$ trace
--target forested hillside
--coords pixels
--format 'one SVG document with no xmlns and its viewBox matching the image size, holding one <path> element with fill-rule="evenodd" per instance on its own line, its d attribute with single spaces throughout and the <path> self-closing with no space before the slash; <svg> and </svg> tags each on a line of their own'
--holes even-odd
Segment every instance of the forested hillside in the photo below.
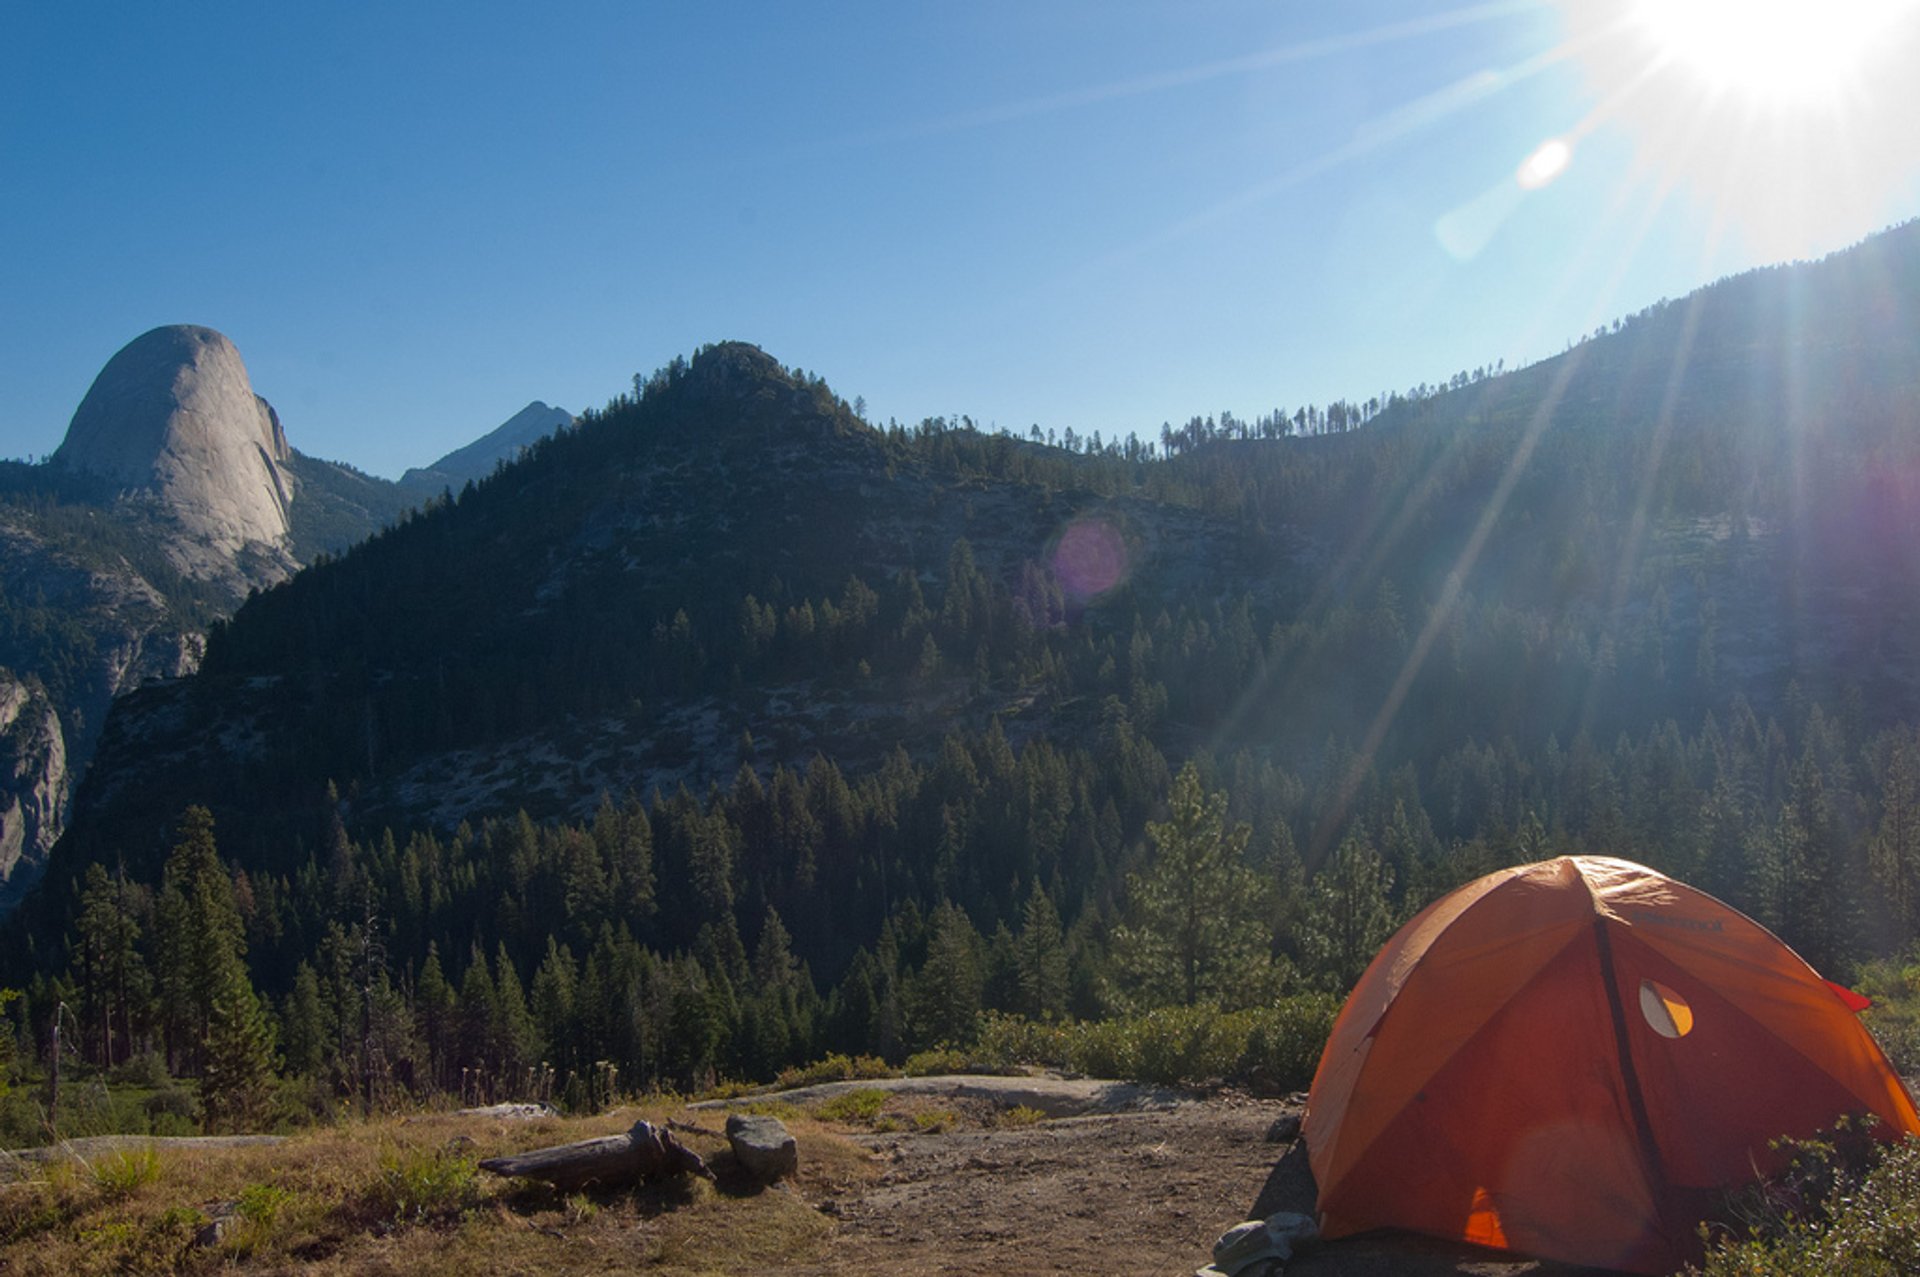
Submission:
<svg viewBox="0 0 1920 1277">
<path fill-rule="evenodd" d="M 1743 276 L 1634 317 L 1537 366 L 1328 407 L 1169 425 L 1157 443 L 1005 438 L 950 421 L 871 426 L 819 379 L 737 343 L 708 348 L 531 450 L 528 457 L 254 599 L 212 634 L 200 674 L 122 700 L 46 884 L 10 924 L 6 963 L 23 1032 L 72 1003 L 102 1064 L 158 1050 L 175 1071 L 265 1070 L 272 1027 L 281 1067 L 326 1091 L 555 1088 L 761 1076 L 828 1051 L 902 1054 L 972 1039 L 983 1012 L 1090 1019 L 1177 1003 L 1261 1007 L 1293 992 L 1343 992 L 1394 925 L 1446 887 L 1493 868 L 1571 850 L 1626 856 L 1673 873 L 1754 913 L 1832 976 L 1910 945 L 1920 924 L 1920 586 L 1914 554 L 1920 461 L 1920 228 L 1907 226 L 1830 260 Z M 224 1063 L 206 1055 L 214 1021 L 229 1026 Z"/>
</svg>

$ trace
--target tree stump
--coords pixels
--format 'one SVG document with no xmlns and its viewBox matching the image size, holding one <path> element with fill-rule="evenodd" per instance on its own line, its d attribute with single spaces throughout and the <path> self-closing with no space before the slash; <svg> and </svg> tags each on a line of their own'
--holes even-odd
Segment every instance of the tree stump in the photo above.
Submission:
<svg viewBox="0 0 1920 1277">
<path fill-rule="evenodd" d="M 545 1148 L 518 1155 L 485 1159 L 478 1163 L 479 1168 L 497 1175 L 542 1180 L 564 1191 L 592 1185 L 618 1185 L 667 1174 L 697 1174 L 709 1179 L 714 1178 L 699 1155 L 677 1141 L 671 1133 L 644 1120 L 636 1123 L 628 1133 Z"/>
</svg>

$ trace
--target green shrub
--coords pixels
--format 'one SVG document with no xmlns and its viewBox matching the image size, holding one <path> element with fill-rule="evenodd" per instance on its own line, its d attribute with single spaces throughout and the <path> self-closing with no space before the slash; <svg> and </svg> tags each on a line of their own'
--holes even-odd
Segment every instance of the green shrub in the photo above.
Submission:
<svg viewBox="0 0 1920 1277">
<path fill-rule="evenodd" d="M 812 1064 L 784 1069 L 777 1075 L 777 1085 L 783 1089 L 834 1081 L 861 1080 L 899 1076 L 899 1071 L 877 1057 L 869 1056 L 848 1057 L 842 1054 L 831 1054 Z"/>
<path fill-rule="evenodd" d="M 235 1257 L 251 1256 L 270 1244 L 280 1220 L 290 1212 L 297 1198 L 293 1191 L 278 1185 L 259 1183 L 244 1187 L 236 1198 L 234 1212 L 238 1219 L 238 1226 L 231 1228 L 222 1239 L 222 1247 L 228 1255 Z"/>
<path fill-rule="evenodd" d="M 1866 1137 L 1863 1125 L 1846 1123 L 1812 1140 L 1783 1143 L 1793 1153 L 1785 1172 L 1729 1196 L 1717 1220 L 1702 1227 L 1711 1247 L 1704 1266 L 1705 1277 L 1893 1277 L 1920 1272 L 1920 1142 L 1912 1139 L 1888 1147 Z"/>
<path fill-rule="evenodd" d="M 826 1120 L 872 1122 L 889 1098 L 889 1092 L 879 1088 L 860 1088 L 832 1097 L 820 1104 L 817 1110 L 817 1116 Z"/>
<path fill-rule="evenodd" d="M 1170 1008 L 1150 1012 L 1141 1022 L 1137 1038 L 1138 1059 L 1133 1076 L 1141 1081 L 1164 1085 L 1200 1085 L 1228 1080 L 1244 1052 L 1247 1039 L 1245 1014 L 1222 1015 L 1216 1007 L 1205 1005 L 1188 1008 Z"/>
<path fill-rule="evenodd" d="M 447 1222 L 461 1217 L 478 1203 L 477 1167 L 473 1160 L 442 1150 L 390 1150 L 382 1155 L 376 1179 L 367 1195 L 369 1208 L 378 1219 L 403 1224 Z"/>
<path fill-rule="evenodd" d="M 973 1055 L 980 1065 L 994 1072 L 1007 1072 L 1023 1064 L 1064 1069 L 1072 1067 L 1072 1044 L 1076 1027 L 1070 1024 L 1042 1023 L 1019 1016 L 996 1012 L 983 1014 Z"/>
<path fill-rule="evenodd" d="M 972 1071 L 973 1061 L 967 1052 L 951 1048 L 942 1048 L 915 1053 L 906 1060 L 902 1071 L 909 1077 L 924 1077 Z"/>
<path fill-rule="evenodd" d="M 1243 1055 L 1235 1070 L 1236 1079 L 1260 1090 L 1275 1092 L 1305 1089 L 1311 1081 L 1341 1005 L 1339 998 L 1324 994 L 1305 994 L 1281 1000 L 1276 1006 L 1245 1013 L 1252 1020 Z"/>
<path fill-rule="evenodd" d="M 998 1114 L 995 1120 L 995 1126 L 1012 1129 L 1022 1129 L 1036 1125 L 1046 1120 L 1047 1116 L 1043 1110 L 1024 1105 L 1017 1105 Z"/>
<path fill-rule="evenodd" d="M 1304 994 L 1280 1000 L 1272 1006 L 1226 1013 L 1213 1006 L 1170 1007 L 1104 1021 L 1043 1024 L 1012 1015 L 992 1014 L 983 1017 L 979 1045 L 969 1054 L 972 1067 L 1004 1070 L 1023 1064 L 1060 1068 L 1090 1075 L 1178 1086 L 1202 1086 L 1226 1081 L 1270 1091 L 1300 1089 L 1309 1083 L 1340 1006 L 1339 999 L 1323 994 Z"/>
<path fill-rule="evenodd" d="M 292 1191 L 281 1186 L 263 1183 L 250 1185 L 242 1189 L 236 1201 L 236 1212 L 244 1221 L 270 1228 L 282 1211 L 295 1197 Z"/>
<path fill-rule="evenodd" d="M 157 1151 L 149 1146 L 117 1150 L 106 1155 L 93 1164 L 91 1171 L 94 1181 L 109 1198 L 120 1199 L 130 1195 L 144 1185 L 157 1181 L 161 1173 L 161 1160 Z"/>
<path fill-rule="evenodd" d="M 191 1092 L 167 1080 L 161 1088 L 154 1091 L 141 1102 L 141 1106 L 150 1121 L 165 1116 L 179 1117 L 191 1124 L 197 1121 L 197 1105 Z"/>
<path fill-rule="evenodd" d="M 155 1089 L 171 1086 L 173 1081 L 166 1067 L 164 1057 L 156 1052 L 145 1052 L 113 1066 L 108 1072 L 109 1080 L 116 1084 Z"/>
<path fill-rule="evenodd" d="M 193 1136 L 200 1134 L 200 1128 L 196 1118 L 168 1112 L 155 1115 L 148 1119 L 149 1133 L 156 1136 L 170 1137 Z"/>
<path fill-rule="evenodd" d="M 0 1147 L 18 1148 L 45 1144 L 48 1139 L 44 1109 L 38 1101 L 23 1088 L 15 1088 L 0 1096 Z"/>
<path fill-rule="evenodd" d="M 1859 971 L 1858 989 L 1872 999 L 1873 1005 L 1862 1017 L 1894 1067 L 1904 1077 L 1920 1072 L 1920 963 L 1880 960 L 1863 964 Z"/>
</svg>

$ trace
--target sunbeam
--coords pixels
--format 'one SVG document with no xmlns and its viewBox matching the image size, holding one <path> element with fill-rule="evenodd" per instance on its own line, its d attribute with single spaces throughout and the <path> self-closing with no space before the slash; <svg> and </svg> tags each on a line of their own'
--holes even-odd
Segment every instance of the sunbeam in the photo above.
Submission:
<svg viewBox="0 0 1920 1277">
<path fill-rule="evenodd" d="M 1443 629 L 1451 619 L 1472 570 L 1579 366 L 1579 359 L 1563 360 L 1479 517 L 1472 533 L 1445 579 L 1439 595 L 1398 674 L 1368 728 L 1346 776 L 1311 835 L 1303 860 L 1310 874 L 1323 863 L 1339 830 L 1345 825 L 1354 798 L 1407 695 Z"/>
<path fill-rule="evenodd" d="M 1315 39 L 1188 67 L 1156 72 L 1118 81 L 982 107 L 931 119 L 850 135 L 826 145 L 836 149 L 916 139 L 1023 121 L 1044 116 L 1328 58 L 1538 11 L 1551 0 L 1499 0 L 1360 31 Z"/>
<path fill-rule="evenodd" d="M 1264 203 L 1311 180 L 1393 143 L 1432 129 L 1463 110 L 1575 56 L 1578 45 L 1567 42 L 1505 70 L 1481 72 L 1380 115 L 1360 125 L 1348 142 L 1221 200 L 1157 232 L 1093 259 L 1069 277 L 1076 279 L 1097 276 L 1210 227 L 1238 213 Z"/>
</svg>

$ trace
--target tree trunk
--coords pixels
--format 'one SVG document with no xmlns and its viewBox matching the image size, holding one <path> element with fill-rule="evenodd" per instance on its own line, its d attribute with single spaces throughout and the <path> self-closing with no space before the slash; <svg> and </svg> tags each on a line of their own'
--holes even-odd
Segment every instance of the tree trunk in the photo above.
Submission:
<svg viewBox="0 0 1920 1277">
<path fill-rule="evenodd" d="M 677 1141 L 670 1132 L 641 1120 L 628 1133 L 535 1150 L 516 1156 L 492 1158 L 478 1162 L 479 1167 L 494 1174 L 539 1179 L 565 1190 L 596 1183 L 605 1185 L 631 1182 L 655 1175 L 690 1173 L 713 1178 L 701 1157 Z"/>
</svg>

